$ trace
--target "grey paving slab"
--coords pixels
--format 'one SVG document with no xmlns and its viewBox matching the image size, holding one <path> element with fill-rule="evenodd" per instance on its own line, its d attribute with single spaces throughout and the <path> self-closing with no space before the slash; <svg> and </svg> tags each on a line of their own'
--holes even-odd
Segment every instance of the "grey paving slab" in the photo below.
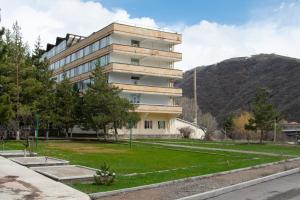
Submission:
<svg viewBox="0 0 300 200">
<path fill-rule="evenodd" d="M 55 181 L 32 170 L 24 166 L 18 164 L 10 160 L 0 156 L 0 199 L 3 200 L 61 200 L 88 200 L 90 199 L 88 195 L 74 189 L 62 183 Z"/>
<path fill-rule="evenodd" d="M 24 150 L 2 150 L 4 151 L 0 151 L 0 156 L 7 157 L 20 157 L 24 156 L 24 155 L 29 157 L 33 156 L 37 156 L 37 153 L 31 152 L 27 152 L 29 151 L 24 152 Z"/>
<path fill-rule="evenodd" d="M 210 200 L 236 200 L 234 199 L 241 200 L 300 200 L 300 173 L 291 175 L 287 176 L 281 178 L 255 185 L 250 187 L 235 191 L 216 197 L 207 199 Z"/>
<path fill-rule="evenodd" d="M 28 167 L 40 166 L 44 166 L 61 165 L 65 165 L 69 164 L 69 161 L 64 160 L 51 157 L 41 156 L 37 156 L 35 157 L 18 157 L 8 158 L 11 160 L 17 163 Z"/>
<path fill-rule="evenodd" d="M 37 167 L 30 168 L 36 171 L 55 180 L 66 183 L 72 183 L 76 182 L 87 183 L 94 182 L 94 176 L 96 173 L 96 169 L 86 167 L 77 165 L 66 165 L 62 166 Z"/>
</svg>

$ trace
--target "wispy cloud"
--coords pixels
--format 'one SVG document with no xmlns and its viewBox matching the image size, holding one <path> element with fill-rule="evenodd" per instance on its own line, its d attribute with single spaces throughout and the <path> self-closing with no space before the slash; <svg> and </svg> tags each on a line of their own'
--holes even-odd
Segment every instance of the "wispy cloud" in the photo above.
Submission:
<svg viewBox="0 0 300 200">
<path fill-rule="evenodd" d="M 183 52 L 183 61 L 177 65 L 182 69 L 186 70 L 196 66 L 212 64 L 228 58 L 240 56 L 248 56 L 260 53 L 275 53 L 300 58 L 300 0 L 289 0 L 280 2 L 280 4 L 254 10 L 249 21 L 241 25 L 221 24 L 215 22 L 203 20 L 194 25 L 188 26 L 184 24 L 164 24 L 166 29 L 181 32 L 183 35 L 183 44 L 176 49 Z M 7 27 L 11 27 L 12 23 L 17 20 L 22 27 L 24 37 L 29 43 L 31 47 L 39 34 L 42 38 L 43 42 L 54 42 L 56 36 L 64 36 L 67 32 L 82 35 L 87 35 L 114 21 L 119 21 L 144 26 L 157 28 L 161 22 L 157 22 L 150 17 L 132 18 L 126 10 L 118 9 L 113 10 L 103 7 L 101 3 L 92 1 L 68 0 L 12 0 L 8 1 L 4 0 L 0 0 L 0 4 L 2 8 L 2 15 L 3 25 Z"/>
</svg>

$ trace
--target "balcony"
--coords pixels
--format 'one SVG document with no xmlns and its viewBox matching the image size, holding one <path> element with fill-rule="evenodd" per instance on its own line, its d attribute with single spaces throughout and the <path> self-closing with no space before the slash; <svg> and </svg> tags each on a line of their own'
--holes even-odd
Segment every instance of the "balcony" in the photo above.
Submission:
<svg viewBox="0 0 300 200">
<path fill-rule="evenodd" d="M 111 63 L 103 70 L 106 72 L 115 72 L 133 74 L 142 75 L 159 77 L 163 77 L 175 79 L 182 79 L 182 72 L 181 70 L 166 68 L 157 67 L 143 66 L 138 66 L 129 64 L 119 63 Z"/>
<path fill-rule="evenodd" d="M 120 83 L 112 83 L 112 85 L 122 89 L 123 92 L 133 93 L 146 94 L 155 94 L 159 95 L 176 96 L 182 96 L 182 89 L 180 88 L 164 87 L 154 86 L 136 85 Z"/>
<path fill-rule="evenodd" d="M 163 60 L 172 61 L 181 61 L 182 57 L 182 54 L 177 52 L 169 51 L 164 51 L 153 49 L 144 48 L 131 46 L 129 45 L 116 44 L 112 44 L 110 47 L 111 51 L 115 53 L 131 55 L 140 56 L 150 57 Z"/>
<path fill-rule="evenodd" d="M 123 35 L 126 35 L 132 37 L 139 37 L 144 38 L 161 41 L 168 42 L 176 44 L 180 44 L 182 41 L 182 37 L 180 34 L 169 32 L 156 30 L 152 29 L 144 28 L 133 26 L 127 25 L 125 24 L 113 23 L 113 32 L 116 33 Z"/>
<path fill-rule="evenodd" d="M 178 106 L 159 105 L 154 105 L 142 104 L 136 104 L 137 106 L 135 110 L 135 112 L 142 113 L 158 113 L 171 114 L 175 114 L 177 115 L 182 113 L 182 107 Z"/>
</svg>

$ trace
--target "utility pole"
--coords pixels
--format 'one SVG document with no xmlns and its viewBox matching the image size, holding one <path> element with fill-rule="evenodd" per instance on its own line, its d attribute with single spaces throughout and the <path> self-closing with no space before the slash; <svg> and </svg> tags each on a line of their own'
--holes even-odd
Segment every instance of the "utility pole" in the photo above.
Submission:
<svg viewBox="0 0 300 200">
<path fill-rule="evenodd" d="M 197 107 L 198 109 L 197 100 L 197 67 L 195 67 L 194 70 L 194 112 L 195 110 L 194 117 L 195 115 L 194 119 L 194 123 L 197 124 L 197 117 L 198 119 L 197 114 L 198 110 Z"/>
</svg>

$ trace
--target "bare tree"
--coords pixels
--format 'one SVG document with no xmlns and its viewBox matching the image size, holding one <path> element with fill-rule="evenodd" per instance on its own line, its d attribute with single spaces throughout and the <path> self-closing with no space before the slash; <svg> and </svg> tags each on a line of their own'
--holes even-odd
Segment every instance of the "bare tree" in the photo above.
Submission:
<svg viewBox="0 0 300 200">
<path fill-rule="evenodd" d="M 182 108 L 182 113 L 181 117 L 182 119 L 190 122 L 194 122 L 195 114 L 195 107 L 194 100 L 190 98 L 186 97 L 182 97 L 177 99 L 177 104 L 181 106 Z M 200 113 L 202 112 L 198 110 L 198 118 Z"/>
<path fill-rule="evenodd" d="M 210 140 L 211 139 L 211 135 L 216 129 L 217 131 L 218 124 L 216 118 L 209 113 L 206 113 L 198 117 L 198 124 L 202 125 L 202 126 L 206 127 L 207 130 L 205 134 L 205 138 L 206 140 Z"/>
</svg>

